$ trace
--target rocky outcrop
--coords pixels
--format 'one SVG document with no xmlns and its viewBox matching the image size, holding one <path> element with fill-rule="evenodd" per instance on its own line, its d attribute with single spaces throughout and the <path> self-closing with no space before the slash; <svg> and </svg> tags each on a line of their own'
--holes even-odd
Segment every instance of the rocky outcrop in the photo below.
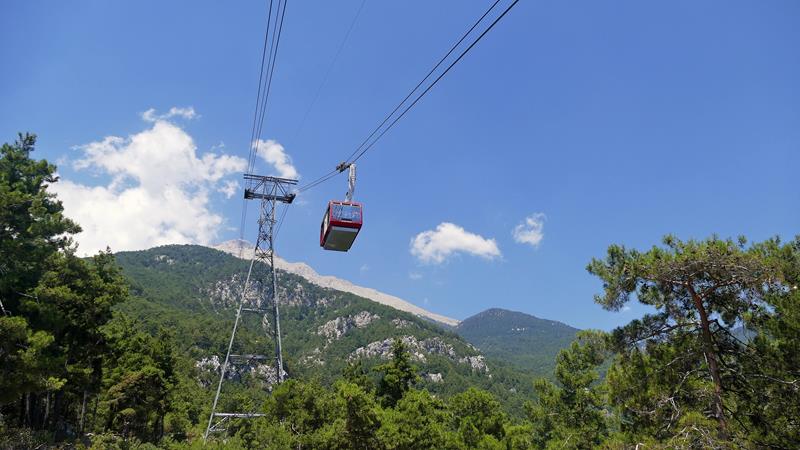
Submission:
<svg viewBox="0 0 800 450">
<path fill-rule="evenodd" d="M 473 356 L 466 356 L 458 359 L 458 363 L 469 365 L 473 371 L 484 372 L 488 372 L 488 367 L 485 362 L 485 359 L 483 355 L 477 355 Z"/>
<path fill-rule="evenodd" d="M 299 358 L 299 363 L 306 366 L 321 366 L 325 365 L 325 361 L 322 358 L 322 354 L 321 349 L 317 347 L 309 354 L 303 356 Z"/>
<path fill-rule="evenodd" d="M 338 317 L 325 323 L 317 329 L 317 334 L 326 338 L 328 343 L 339 339 L 350 330 L 354 328 L 361 328 L 365 327 L 374 321 L 380 319 L 379 315 L 371 313 L 367 311 L 362 311 L 356 314 L 344 317 Z"/>
<path fill-rule="evenodd" d="M 271 387 L 277 383 L 277 372 L 273 364 L 261 363 L 254 361 L 243 362 L 229 363 L 225 376 L 225 380 L 231 380 L 240 381 L 244 375 L 248 375 L 254 378 L 260 382 L 263 388 L 271 390 Z M 195 367 L 204 372 L 213 374 L 213 377 L 201 377 L 200 384 L 204 387 L 209 387 L 211 382 L 216 382 L 223 363 L 223 359 L 216 355 L 212 355 L 195 362 Z M 288 374 L 284 370 L 284 375 Z"/>
<path fill-rule="evenodd" d="M 163 262 L 169 265 L 174 265 L 176 261 L 167 255 L 162 255 L 164 254 L 160 255 L 155 255 L 154 260 L 158 262 Z"/>
<path fill-rule="evenodd" d="M 397 318 L 392 320 L 392 324 L 398 329 L 403 329 L 409 327 L 413 325 L 413 323 L 407 320 Z"/>
<path fill-rule="evenodd" d="M 236 308 L 243 293 L 244 275 L 236 273 L 228 279 L 216 281 L 213 285 L 200 289 L 200 296 L 208 299 L 213 307 L 228 308 Z M 253 282 L 246 294 L 245 303 L 245 307 L 255 307 L 260 304 L 259 300 L 263 300 L 263 293 L 259 283 Z"/>
<path fill-rule="evenodd" d="M 407 335 L 400 338 L 411 354 L 413 360 L 423 363 L 427 362 L 427 355 L 441 355 L 446 357 L 457 363 L 468 365 L 474 372 L 488 372 L 489 370 L 482 355 L 472 355 L 458 356 L 452 345 L 448 344 L 438 337 L 431 338 L 422 340 L 418 340 L 415 336 Z M 387 359 L 391 358 L 391 348 L 395 339 L 386 339 L 384 340 L 372 342 L 365 346 L 358 348 L 347 357 L 351 361 L 360 358 L 372 358 L 377 357 L 383 359 Z"/>
<path fill-rule="evenodd" d="M 237 273 L 225 280 L 220 280 L 205 288 L 200 289 L 200 296 L 209 299 L 213 307 L 228 308 L 237 308 L 244 289 L 245 275 Z M 280 306 L 328 306 L 333 299 L 334 295 L 322 297 L 315 296 L 307 292 L 303 285 L 299 283 L 280 283 L 278 290 L 278 301 Z M 246 295 L 245 306 L 251 308 L 259 307 L 268 308 L 270 303 L 270 288 L 264 288 L 258 280 L 252 279 L 245 295 Z"/>
<path fill-rule="evenodd" d="M 439 383 L 443 382 L 443 375 L 440 373 L 429 373 L 424 376 L 424 378 L 428 381 L 429 381 L 433 383 Z"/>
</svg>

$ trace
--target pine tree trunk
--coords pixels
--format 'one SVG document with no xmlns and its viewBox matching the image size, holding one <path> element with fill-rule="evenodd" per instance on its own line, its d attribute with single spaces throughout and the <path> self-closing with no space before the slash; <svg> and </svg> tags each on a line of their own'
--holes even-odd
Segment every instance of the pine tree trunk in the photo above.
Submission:
<svg viewBox="0 0 800 450">
<path fill-rule="evenodd" d="M 25 407 L 24 422 L 25 426 L 30 427 L 31 427 L 30 403 L 30 396 L 31 396 L 30 392 L 29 392 L 25 394 Z"/>
<path fill-rule="evenodd" d="M 45 398 L 45 408 L 44 417 L 42 423 L 42 428 L 46 430 L 49 413 L 50 407 L 50 393 L 46 391 Z"/>
<path fill-rule="evenodd" d="M 79 428 L 79 432 L 83 434 L 84 428 L 84 421 L 86 409 L 87 399 L 87 392 L 85 389 L 83 392 L 83 397 L 81 409 L 80 413 Z"/>
<path fill-rule="evenodd" d="M 725 416 L 722 398 L 722 385 L 716 353 L 714 349 L 708 316 L 701 298 L 689 284 L 689 290 L 700 315 L 703 346 L 703 352 L 708 364 L 711 377 L 714 384 L 713 406 L 714 414 L 718 422 L 720 435 L 724 439 L 728 439 L 727 424 Z"/>
<path fill-rule="evenodd" d="M 92 413 L 92 424 L 96 424 L 97 417 L 97 411 L 99 400 L 99 394 L 96 394 Z"/>
<path fill-rule="evenodd" d="M 62 435 L 60 434 L 65 431 L 64 422 L 64 394 L 62 390 L 60 390 L 53 393 L 53 403 L 51 416 L 52 416 L 51 422 L 54 424 L 51 430 L 55 432 L 56 439 L 60 439 Z"/>
</svg>

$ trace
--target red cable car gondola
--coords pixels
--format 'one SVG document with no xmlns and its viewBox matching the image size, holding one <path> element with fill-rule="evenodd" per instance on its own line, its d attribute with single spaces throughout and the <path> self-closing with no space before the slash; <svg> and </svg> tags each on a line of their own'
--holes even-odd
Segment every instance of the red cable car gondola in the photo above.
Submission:
<svg viewBox="0 0 800 450">
<path fill-rule="evenodd" d="M 348 182 L 349 187 L 345 201 L 329 201 L 320 227 L 320 246 L 326 250 L 343 251 L 348 251 L 351 247 L 363 224 L 363 209 L 360 203 L 351 201 L 355 183 L 355 164 L 350 164 Z"/>
<path fill-rule="evenodd" d="M 356 202 L 336 201 L 329 201 L 321 226 L 320 239 L 320 246 L 327 250 L 346 251 L 350 249 L 355 239 L 363 224 L 362 205 Z"/>
</svg>

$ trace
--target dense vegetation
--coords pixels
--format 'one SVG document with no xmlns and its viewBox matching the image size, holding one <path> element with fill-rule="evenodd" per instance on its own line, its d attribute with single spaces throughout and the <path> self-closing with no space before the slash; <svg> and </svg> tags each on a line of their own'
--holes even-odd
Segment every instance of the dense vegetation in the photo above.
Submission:
<svg viewBox="0 0 800 450">
<path fill-rule="evenodd" d="M 457 325 L 456 332 L 472 344 L 481 349 L 482 353 L 496 361 L 502 361 L 526 371 L 538 377 L 548 377 L 552 374 L 555 364 L 555 357 L 561 349 L 569 346 L 579 330 L 559 322 L 538 318 L 528 314 L 496 308 L 492 308 L 465 319 Z"/>
<path fill-rule="evenodd" d="M 654 312 L 609 333 L 585 331 L 557 355 L 552 378 L 535 381 L 534 393 L 518 392 L 513 396 L 526 405 L 523 413 L 506 412 L 494 393 L 471 386 L 491 387 L 502 380 L 455 373 L 458 383 L 441 387 L 424 381 L 424 370 L 404 342 L 396 338 L 387 359 L 343 360 L 323 378 L 296 360 L 288 365 L 293 379 L 270 390 L 243 376 L 243 389 L 226 391 L 226 400 L 240 410 L 261 410 L 264 418 L 228 422 L 225 433 L 213 435 L 208 448 L 438 449 L 443 448 L 798 448 L 800 433 L 800 238 L 784 244 L 776 239 L 754 244 L 713 237 L 703 241 L 682 241 L 668 236 L 662 245 L 643 252 L 611 245 L 605 258 L 593 260 L 587 269 L 603 281 L 603 290 L 594 300 L 611 311 L 634 299 L 651 306 Z M 125 260 L 127 282 L 110 251 L 85 259 L 75 257 L 71 236 L 81 229 L 62 214 L 62 206 L 46 187 L 56 181 L 54 166 L 31 158 L 35 137 L 26 134 L 0 152 L 0 448 L 32 448 L 41 445 L 104 448 L 200 448 L 211 401 L 207 377 L 196 365 L 196 357 L 217 353 L 228 332 L 229 310 L 207 312 L 195 289 L 200 278 L 236 262 L 221 257 L 214 267 L 186 266 L 192 258 L 173 258 L 174 271 L 142 268 L 160 261 L 149 256 L 138 265 Z M 391 312 L 356 297 L 331 298 L 332 292 L 319 292 L 310 297 L 330 298 L 333 309 L 317 311 L 300 301 L 286 311 L 299 322 L 317 314 L 313 325 L 348 312 L 371 311 L 387 315 Z M 378 328 L 364 327 L 343 339 L 374 339 L 368 333 L 399 337 L 385 322 Z M 242 334 L 244 349 L 268 346 L 270 340 L 255 332 Z M 448 336 L 433 325 L 413 322 L 423 336 Z M 453 334 L 447 341 L 468 354 L 471 350 Z M 747 334 L 732 332 L 745 325 Z"/>
</svg>

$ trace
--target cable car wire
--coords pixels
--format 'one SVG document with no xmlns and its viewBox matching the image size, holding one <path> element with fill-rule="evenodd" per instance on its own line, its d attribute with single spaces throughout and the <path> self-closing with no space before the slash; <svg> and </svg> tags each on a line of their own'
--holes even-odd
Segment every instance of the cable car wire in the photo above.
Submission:
<svg viewBox="0 0 800 450">
<path fill-rule="evenodd" d="M 357 21 L 366 2 L 366 0 L 362 0 L 362 1 L 346 32 L 333 58 L 326 71 L 320 84 L 317 89 L 315 94 L 310 104 L 306 110 L 300 122 L 292 137 L 291 141 L 293 141 L 302 130 L 322 91 L 329 78 L 330 75 Z"/>
<path fill-rule="evenodd" d="M 362 157 L 368 150 L 372 148 L 377 141 L 390 129 L 425 95 L 465 56 L 518 2 L 520 0 L 515 0 L 503 12 L 490 24 L 488 28 L 481 33 L 438 77 L 396 118 L 366 147 L 362 150 L 352 159 L 348 158 L 348 164 L 352 164 Z"/>
<path fill-rule="evenodd" d="M 258 86 L 251 132 L 248 142 L 250 146 L 248 153 L 246 173 L 250 172 L 250 164 L 253 159 L 255 135 L 262 90 L 262 83 L 264 76 L 264 69 L 267 53 L 267 47 L 272 16 L 273 0 L 270 0 L 267 17 L 260 65 Z M 246 222 L 247 210 L 247 201 L 244 197 L 242 200 L 242 208 L 239 240 L 243 241 Z M 242 250 L 240 245 L 240 258 Z"/>
<path fill-rule="evenodd" d="M 425 76 L 387 116 L 384 119 L 356 149 L 347 157 L 345 161 L 349 161 L 355 154 L 359 152 L 362 148 L 380 129 L 386 123 L 435 71 L 453 52 L 464 40 L 496 6 L 501 0 L 496 0 L 489 8 L 461 37 Z"/>
<path fill-rule="evenodd" d="M 272 43 L 270 51 L 270 59 L 267 79 L 265 80 L 266 86 L 265 94 L 262 100 L 261 111 L 258 127 L 254 142 L 252 143 L 256 148 L 251 154 L 251 161 L 248 167 L 252 170 L 255 163 L 255 157 L 257 153 L 257 144 L 261 138 L 268 104 L 269 95 L 273 78 L 274 70 L 277 57 L 285 14 L 286 10 L 287 0 L 283 0 L 281 8 L 281 3 L 278 4 L 278 10 L 276 13 L 276 23 L 277 29 L 272 32 Z M 280 22 L 278 22 L 278 15 L 280 15 Z"/>
<path fill-rule="evenodd" d="M 353 163 L 359 159 L 414 106 L 498 23 L 520 0 L 515 0 L 499 14 L 489 26 L 462 51 L 456 59 L 452 61 L 442 73 L 431 83 L 396 117 L 389 123 L 391 119 L 444 62 L 491 12 L 501 0 L 496 0 L 464 34 L 409 93 L 383 120 L 368 136 L 347 158 L 344 162 L 338 165 L 336 170 L 322 176 L 297 189 L 297 192 L 304 192 L 328 180 L 343 171 L 343 167 Z M 384 127 L 388 121 L 389 125 Z"/>
<path fill-rule="evenodd" d="M 301 193 L 306 191 L 334 177 L 341 172 L 337 169 L 336 169 L 321 177 L 320 177 L 314 181 L 307 184 L 301 187 L 296 190 L 297 193 Z"/>
<path fill-rule="evenodd" d="M 284 220 L 291 205 L 290 204 L 286 204 L 283 209 L 283 212 L 278 222 L 274 236 L 273 240 L 277 240 L 277 238 L 281 230 Z"/>
<path fill-rule="evenodd" d="M 256 128 L 257 124 L 259 107 L 261 99 L 262 87 L 262 83 L 264 75 L 264 68 L 267 52 L 267 48 L 273 5 L 273 0 L 270 0 L 263 46 L 261 57 L 257 95 L 252 127 L 249 143 L 250 143 L 250 147 L 248 155 L 248 171 L 253 152 L 253 143 L 255 139 Z"/>
<path fill-rule="evenodd" d="M 262 129 L 277 55 L 277 49 L 280 39 L 287 0 L 283 0 L 283 5 L 281 9 L 281 0 L 278 0 L 278 7 L 275 12 L 274 26 L 272 26 L 273 16 L 274 0 L 270 0 L 267 17 L 259 71 L 259 79 L 252 127 L 249 142 L 250 148 L 248 153 L 247 166 L 245 173 L 249 173 L 253 170 L 257 153 L 257 140 L 260 139 Z M 247 211 L 247 201 L 243 198 L 239 240 L 244 240 Z"/>
</svg>

